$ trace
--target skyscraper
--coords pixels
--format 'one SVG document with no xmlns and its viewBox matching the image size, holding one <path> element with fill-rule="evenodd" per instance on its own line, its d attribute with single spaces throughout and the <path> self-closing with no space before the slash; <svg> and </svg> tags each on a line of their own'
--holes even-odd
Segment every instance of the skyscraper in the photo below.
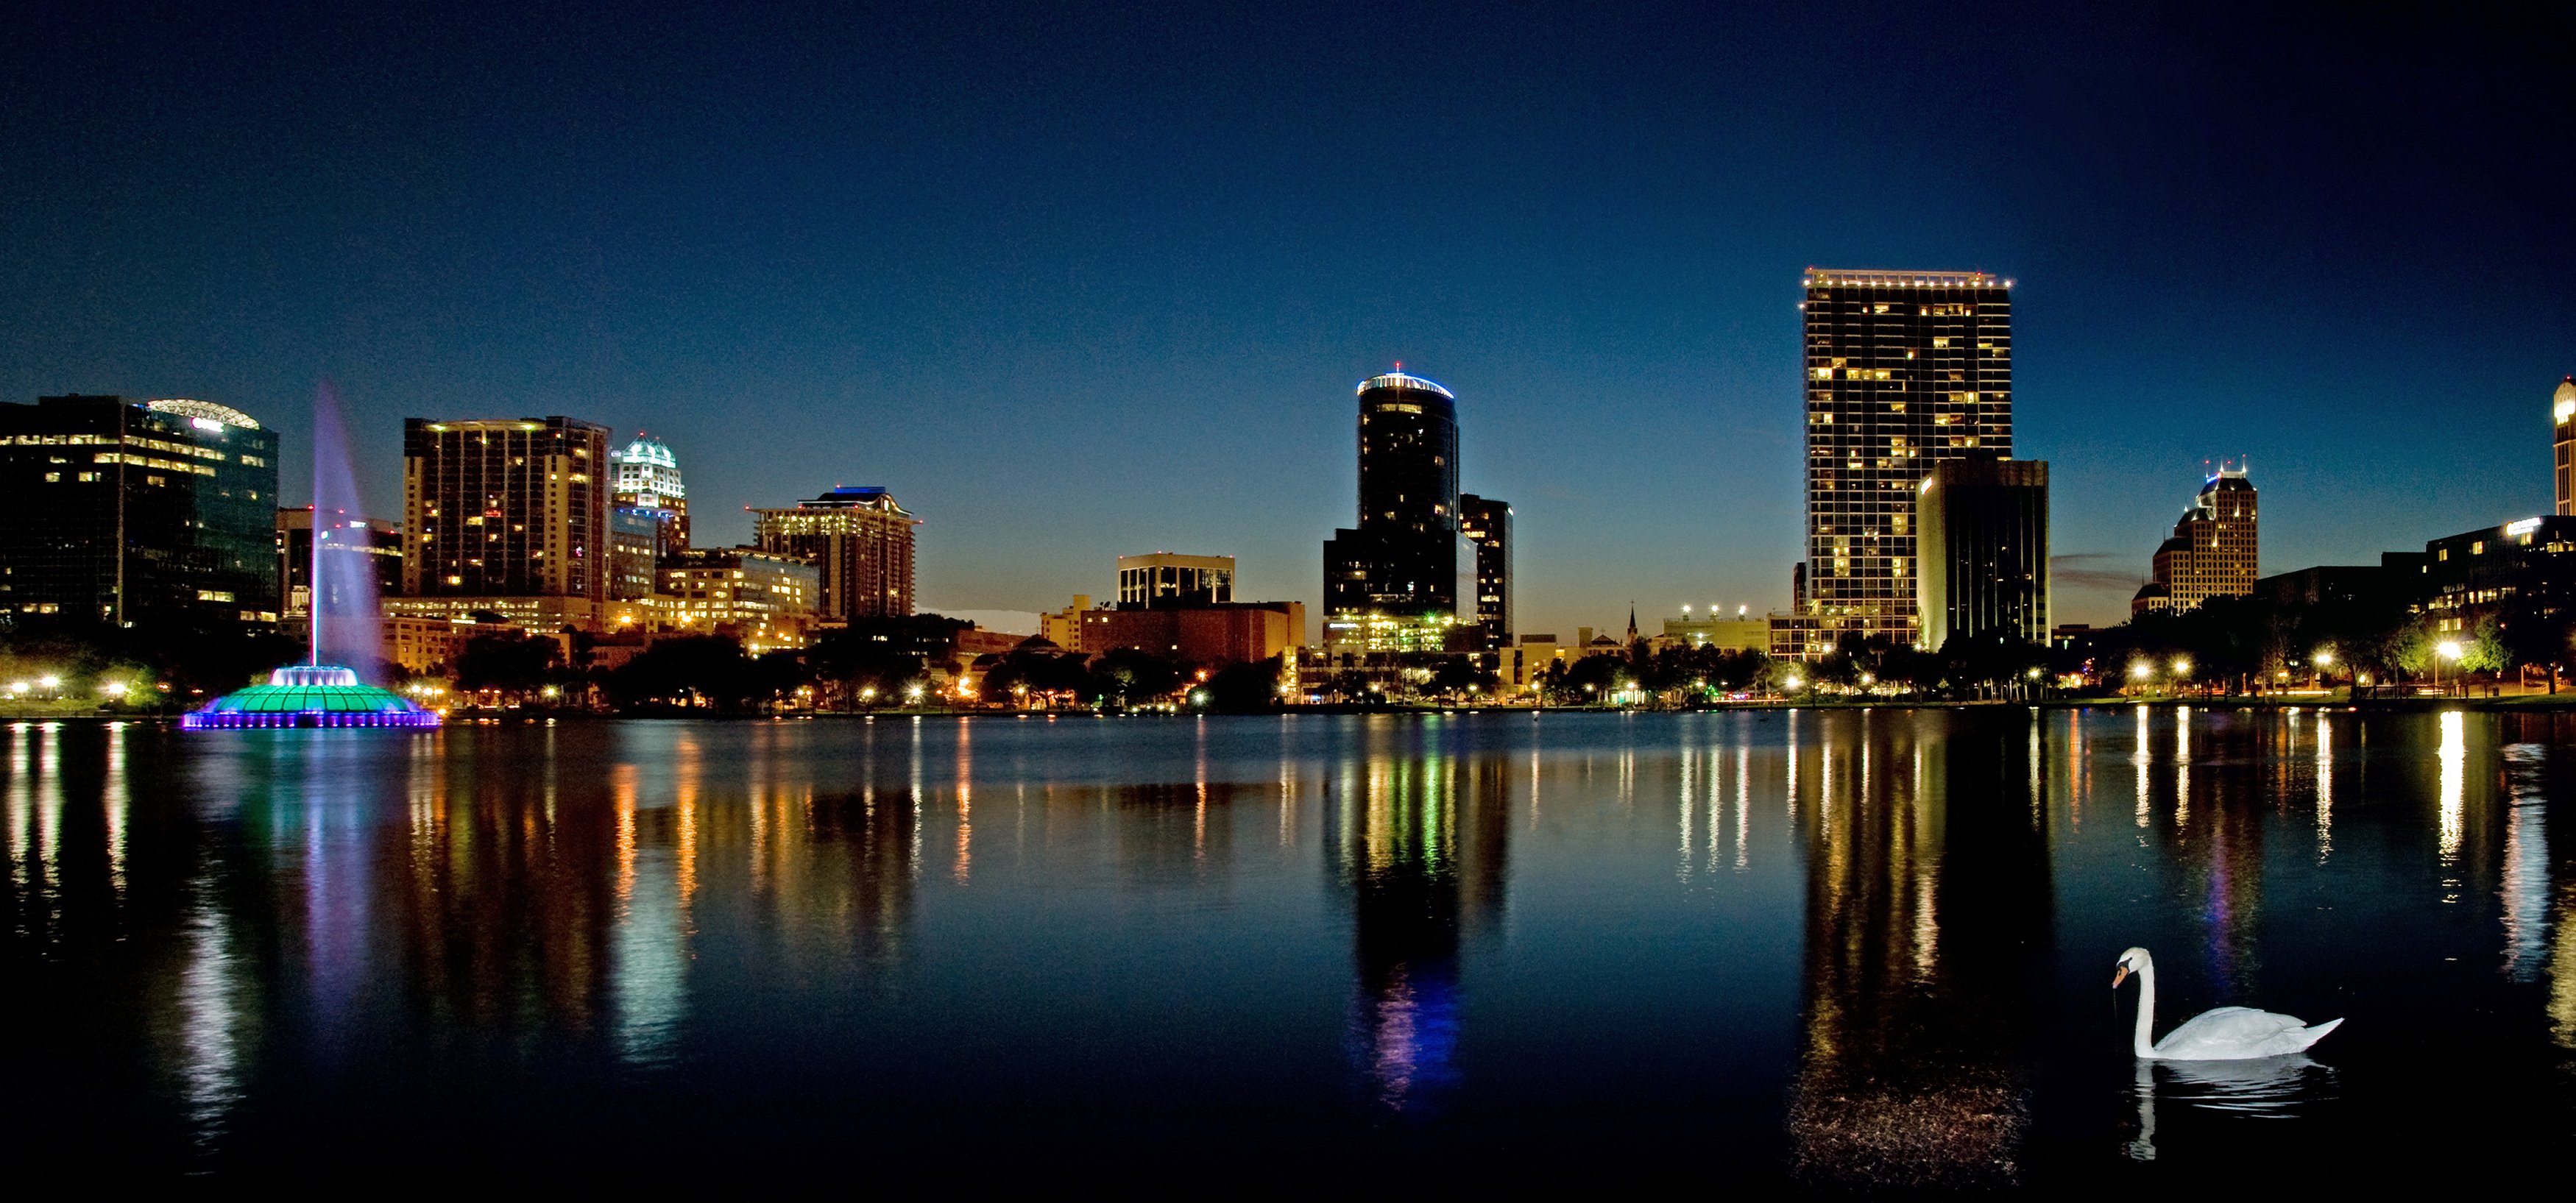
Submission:
<svg viewBox="0 0 2576 1203">
<path fill-rule="evenodd" d="M 2576 451 L 2576 375 L 2570 375 L 2554 391 L 2552 406 L 2554 432 L 2555 486 L 2555 515 L 2576 515 L 2576 493 L 2571 493 L 2571 453 Z"/>
<path fill-rule="evenodd" d="M 2045 645 L 2049 634 L 2049 545 L 2048 464 L 2043 461 L 1963 459 L 1938 462 L 1917 493 L 1918 597 L 1925 647 L 1938 650 L 1956 636 Z"/>
<path fill-rule="evenodd" d="M 1461 534 L 1473 544 L 1475 573 L 1473 598 L 1475 620 L 1483 629 L 1488 650 L 1509 646 L 1513 638 L 1512 583 L 1512 509 L 1506 501 L 1461 493 L 1459 500 Z"/>
<path fill-rule="evenodd" d="M 1841 635 L 1884 636 L 1901 644 L 1918 643 L 1922 635 L 1916 595 L 1915 493 L 1935 464 L 1946 459 L 2010 457 L 2012 448 L 2010 282 L 1982 272 L 1809 270 L 1804 278 L 1807 546 L 1805 608 L 1793 617 L 1813 619 L 1814 635 L 1801 648 L 1829 648 Z"/>
<path fill-rule="evenodd" d="M 882 487 L 837 487 L 819 497 L 790 508 L 756 510 L 756 543 L 761 550 L 805 557 L 820 567 L 821 617 L 832 620 L 901 616 L 913 614 L 915 519 Z"/>
<path fill-rule="evenodd" d="M 2258 575 L 2258 533 L 2256 492 L 2243 469 L 2222 466 L 2205 480 L 2199 495 L 2152 557 L 2152 579 L 2132 599 L 2132 614 L 2160 611 L 2180 612 L 2195 608 L 2210 597 L 2250 594 Z"/>
<path fill-rule="evenodd" d="M 558 415 L 542 419 L 405 420 L 404 592 L 416 598 L 561 597 L 598 604 L 608 597 L 608 428 Z"/>
<path fill-rule="evenodd" d="M 0 568 L 0 610 L 20 622 L 45 621 L 214 632 L 277 622 L 280 607 L 275 534 L 278 435 L 237 409 L 197 400 L 131 401 L 120 396 L 40 397 L 34 405 L 0 404 Z"/>
<path fill-rule="evenodd" d="M 640 434 L 623 449 L 612 453 L 612 499 L 615 505 L 648 511 L 665 530 L 662 542 L 665 555 L 690 546 L 688 513 L 685 486 L 673 452 L 666 443 Z"/>
<path fill-rule="evenodd" d="M 1458 430 L 1453 393 L 1433 381 L 1394 371 L 1359 384 L 1359 517 L 1356 529 L 1340 529 L 1325 545 L 1325 605 L 1329 614 L 1382 614 L 1409 619 L 1457 615 L 1458 530 Z"/>
</svg>

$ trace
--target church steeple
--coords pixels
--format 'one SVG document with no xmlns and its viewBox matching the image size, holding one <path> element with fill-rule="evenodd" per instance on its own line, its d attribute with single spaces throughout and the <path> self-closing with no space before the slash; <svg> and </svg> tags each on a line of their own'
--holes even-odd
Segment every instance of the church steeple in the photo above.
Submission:
<svg viewBox="0 0 2576 1203">
<path fill-rule="evenodd" d="M 1630 613 L 1628 618 L 1627 639 L 1628 643 L 1633 646 L 1638 642 L 1639 637 L 1636 618 L 1635 605 L 1632 599 Z"/>
</svg>

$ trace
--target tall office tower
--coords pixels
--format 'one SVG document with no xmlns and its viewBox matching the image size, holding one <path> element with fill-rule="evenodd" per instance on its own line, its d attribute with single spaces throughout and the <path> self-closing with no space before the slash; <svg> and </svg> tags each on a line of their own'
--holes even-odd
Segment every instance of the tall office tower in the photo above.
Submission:
<svg viewBox="0 0 2576 1203">
<path fill-rule="evenodd" d="M 790 508 L 756 510 L 756 543 L 760 550 L 802 556 L 815 562 L 821 570 L 821 616 L 828 621 L 913 614 L 915 528 L 919 522 L 899 506 L 886 489 L 878 487 L 837 487 L 819 497 Z"/>
<path fill-rule="evenodd" d="M 2173 533 L 2153 555 L 2151 581 L 2142 586 L 2131 602 L 2133 615 L 2159 611 L 2181 612 L 2195 608 L 2209 597 L 2251 594 L 2258 575 L 2258 533 L 2256 491 L 2242 469 L 2223 466 L 2207 478 L 2194 503 L 2176 524 Z"/>
<path fill-rule="evenodd" d="M 1457 614 L 1458 538 L 1458 430 L 1453 393 L 1436 382 L 1394 371 L 1359 384 L 1359 517 L 1356 529 L 1340 529 L 1325 545 L 1325 605 L 1329 614 L 1382 614 L 1411 619 Z"/>
<path fill-rule="evenodd" d="M 1815 619 L 1818 646 L 1829 648 L 1843 634 L 1887 637 L 1901 644 L 1919 643 L 1921 633 L 1915 590 L 1915 491 L 1937 462 L 1954 458 L 2010 456 L 2012 450 L 2010 282 L 1981 272 L 1808 270 L 1803 308 L 1806 404 L 1807 598 L 1803 616 Z"/>
<path fill-rule="evenodd" d="M 1156 553 L 1118 557 L 1119 605 L 1123 608 L 1157 608 L 1173 606 L 1225 604 L 1233 602 L 1234 557 Z"/>
<path fill-rule="evenodd" d="M 276 555 L 277 435 L 236 409 L 196 400 L 130 401 L 117 396 L 41 396 L 34 405 L 0 405 L 0 612 L 20 622 L 44 621 L 213 632 L 277 622 L 280 608 Z"/>
<path fill-rule="evenodd" d="M 608 428 L 556 415 L 540 419 L 405 420 L 404 592 L 414 598 L 563 597 L 598 605 L 608 597 L 609 543 Z"/>
<path fill-rule="evenodd" d="M 2571 451 L 2576 451 L 2576 375 L 2570 375 L 2555 390 L 2552 405 L 2554 428 L 2555 488 L 2556 516 L 2576 514 L 2576 493 L 2571 493 Z"/>
<path fill-rule="evenodd" d="M 1510 646 L 1513 635 L 1512 592 L 1512 509 L 1506 501 L 1462 493 L 1459 498 L 1460 533 L 1473 544 L 1475 573 L 1474 607 L 1475 621 L 1483 628 L 1489 650 Z"/>
<path fill-rule="evenodd" d="M 2048 466 L 2045 461 L 1964 459 L 1938 462 L 1916 495 L 1918 595 L 1925 647 L 1939 650 L 1953 637 L 1986 638 L 2044 646 L 2049 636 L 2049 545 Z"/>
<path fill-rule="evenodd" d="M 612 505 L 608 526 L 609 566 L 607 598 L 612 601 L 636 601 L 652 596 L 662 581 L 660 566 L 662 561 L 687 549 L 672 544 L 673 531 L 663 520 L 671 511 L 627 505 Z"/>
<path fill-rule="evenodd" d="M 639 432 L 637 438 L 611 455 L 612 469 L 611 499 L 616 505 L 652 511 L 667 531 L 661 540 L 667 554 L 690 547 L 688 513 L 684 482 L 670 446 Z"/>
</svg>

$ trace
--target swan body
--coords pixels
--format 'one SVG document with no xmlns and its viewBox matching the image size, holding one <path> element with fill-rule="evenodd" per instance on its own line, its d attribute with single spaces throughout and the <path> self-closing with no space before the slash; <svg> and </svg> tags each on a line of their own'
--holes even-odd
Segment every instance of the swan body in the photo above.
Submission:
<svg viewBox="0 0 2576 1203">
<path fill-rule="evenodd" d="M 2177 1026 L 2160 1041 L 2150 1041 L 2156 992 L 2153 962 L 2145 948 L 2126 949 L 2117 963 L 2113 985 L 2115 989 L 2133 972 L 2141 979 L 2141 993 L 2133 1044 L 2134 1054 L 2141 1059 L 2188 1061 L 2244 1060 L 2285 1056 L 2304 1051 L 2343 1022 L 2342 1018 L 2311 1026 L 2296 1017 L 2244 1007 L 2221 1007 L 2207 1011 Z"/>
</svg>

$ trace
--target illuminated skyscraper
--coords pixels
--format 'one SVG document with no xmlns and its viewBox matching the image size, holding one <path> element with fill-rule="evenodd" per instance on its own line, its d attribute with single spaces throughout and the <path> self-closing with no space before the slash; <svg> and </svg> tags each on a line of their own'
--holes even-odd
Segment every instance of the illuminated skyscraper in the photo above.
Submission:
<svg viewBox="0 0 2576 1203">
<path fill-rule="evenodd" d="M 607 427 L 559 416 L 538 418 L 437 421 L 415 418 L 405 420 L 404 592 L 414 598 L 560 597 L 582 599 L 594 606 L 608 598 L 609 520 Z"/>
<path fill-rule="evenodd" d="M 1409 619 L 1456 616 L 1459 557 L 1458 427 L 1453 393 L 1433 381 L 1393 371 L 1359 384 L 1359 519 L 1356 529 L 1341 529 L 1325 546 L 1325 603 L 1328 614 L 1385 614 Z"/>
<path fill-rule="evenodd" d="M 1924 645 L 1937 651 L 1955 636 L 2044 646 L 2049 638 L 2049 544 L 2048 465 L 2045 461 L 1964 459 L 1943 461 L 1924 479 L 1917 496 L 1919 599 Z"/>
<path fill-rule="evenodd" d="M 277 621 L 280 608 L 275 535 L 278 435 L 238 410 L 209 402 L 73 395 L 39 398 L 35 405 L 0 404 L 0 505 L 9 517 L 0 524 L 0 607 L 18 623 L 145 627 L 168 631 L 230 632 Z"/>
<path fill-rule="evenodd" d="M 1512 587 L 1512 509 L 1506 501 L 1461 493 L 1459 500 L 1461 534 L 1474 545 L 1474 620 L 1484 628 L 1487 646 L 1496 649 L 1509 646 L 1513 636 Z"/>
<path fill-rule="evenodd" d="M 684 483 L 672 449 L 661 441 L 640 434 L 623 449 L 612 453 L 612 499 L 616 505 L 654 512 L 654 517 L 666 530 L 661 542 L 670 553 L 690 546 L 688 510 Z"/>
<path fill-rule="evenodd" d="M 2010 282 L 1982 272 L 1808 270 L 1803 304 L 1806 437 L 1807 564 L 1805 608 L 1791 618 L 1811 619 L 1814 630 L 1797 654 L 1830 648 L 1843 634 L 1882 635 L 1904 645 L 1920 642 L 1913 519 L 1916 490 L 1938 461 L 1956 458 L 2009 458 L 2012 448 Z"/>
<path fill-rule="evenodd" d="M 2256 492 L 2243 469 L 2222 466 L 2206 480 L 2195 502 L 2175 525 L 2174 532 L 2153 555 L 2152 578 L 2132 599 L 2132 614 L 2160 611 L 2180 612 L 2194 609 L 2209 597 L 2251 594 L 2258 575 L 2258 533 Z"/>
<path fill-rule="evenodd" d="M 820 614 L 828 620 L 905 616 L 914 613 L 914 518 L 882 487 L 837 487 L 822 496 L 790 508 L 756 510 L 756 541 L 760 550 L 804 557 L 820 568 Z"/>
<path fill-rule="evenodd" d="M 2553 396 L 2552 411 L 2554 426 L 2555 492 L 2555 514 L 2562 516 L 2576 514 L 2576 493 L 2571 493 L 2571 452 L 2576 452 L 2576 375 L 2570 375 L 2558 386 Z"/>
</svg>

